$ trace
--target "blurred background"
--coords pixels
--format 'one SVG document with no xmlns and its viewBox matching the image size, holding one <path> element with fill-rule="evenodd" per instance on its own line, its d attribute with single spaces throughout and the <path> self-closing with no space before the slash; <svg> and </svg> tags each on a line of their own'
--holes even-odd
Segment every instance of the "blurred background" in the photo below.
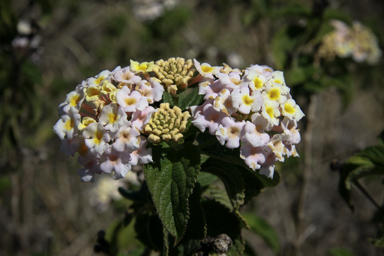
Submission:
<svg viewBox="0 0 384 256">
<path fill-rule="evenodd" d="M 377 143 L 377 137 L 384 128 L 383 59 L 372 65 L 349 58 L 319 59 L 316 54 L 324 35 L 330 31 L 329 21 L 337 18 L 346 22 L 359 21 L 375 34 L 382 49 L 384 40 L 384 2 L 379 0 L 320 0 L 316 1 L 294 0 L 188 0 L 132 0 L 128 1 L 114 0 L 35 0 L 0 0 L 0 255 L 30 255 L 37 256 L 60 255 L 95 255 L 93 249 L 99 230 L 106 230 L 108 235 L 116 226 L 116 220 L 121 220 L 129 203 L 116 193 L 117 186 L 137 186 L 137 177 L 131 174 L 124 182 L 117 182 L 107 175 L 96 177 L 96 183 L 81 183 L 76 159 L 67 157 L 59 151 L 60 140 L 51 129 L 58 119 L 57 107 L 77 84 L 105 69 L 112 70 L 117 66 L 127 67 L 132 59 L 140 62 L 177 57 L 192 58 L 215 65 L 226 63 L 233 67 L 244 68 L 252 64 L 268 65 L 274 69 L 284 71 L 287 85 L 292 88 L 292 94 L 307 116 L 301 122 L 302 141 L 297 148 L 301 158 L 290 160 L 276 167 L 282 174 L 282 182 L 276 188 L 268 189 L 241 210 L 256 215 L 268 223 L 269 239 L 245 231 L 244 235 L 255 255 L 336 255 L 335 248 L 347 255 L 384 255 L 382 250 L 373 246 L 367 239 L 377 237 L 380 227 L 373 220 L 376 208 L 358 189 L 353 191 L 355 211 L 351 211 L 338 193 L 339 174 L 330 170 L 332 160 L 344 161 L 363 148 Z M 124 229 L 116 242 L 122 255 L 134 255 L 134 248 L 140 247 L 130 227 Z M 377 202 L 383 203 L 384 197 L 381 179 L 365 179 L 361 183 Z"/>
</svg>

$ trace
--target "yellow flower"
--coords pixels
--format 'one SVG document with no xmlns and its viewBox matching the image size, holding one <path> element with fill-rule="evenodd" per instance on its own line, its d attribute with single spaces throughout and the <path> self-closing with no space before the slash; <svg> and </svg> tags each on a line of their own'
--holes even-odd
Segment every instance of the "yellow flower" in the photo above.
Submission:
<svg viewBox="0 0 384 256">
<path fill-rule="evenodd" d="M 154 62 L 144 62 L 140 63 L 132 60 L 130 60 L 130 70 L 136 73 L 141 73 L 139 72 L 146 73 L 151 72 L 153 70 L 154 66 Z"/>
</svg>

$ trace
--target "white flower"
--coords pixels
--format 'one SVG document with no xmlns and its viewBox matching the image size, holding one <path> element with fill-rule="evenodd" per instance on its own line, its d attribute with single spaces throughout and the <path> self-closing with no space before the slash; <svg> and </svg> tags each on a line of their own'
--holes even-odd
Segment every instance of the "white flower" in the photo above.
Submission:
<svg viewBox="0 0 384 256">
<path fill-rule="evenodd" d="M 77 110 L 73 107 L 71 107 L 69 112 L 67 115 L 63 115 L 58 121 L 53 128 L 54 132 L 62 139 L 66 138 L 67 139 L 72 139 L 78 129 L 77 128 L 76 123 L 80 122 L 80 115 Z"/>
<path fill-rule="evenodd" d="M 125 112 L 134 112 L 138 109 L 139 110 L 144 110 L 148 105 L 146 98 L 141 96 L 140 92 L 136 91 L 132 91 L 131 93 L 130 89 L 126 86 L 124 86 L 116 95 L 117 103 L 122 107 Z"/>
<path fill-rule="evenodd" d="M 254 91 L 251 95 L 250 93 L 250 89 L 247 87 L 240 87 L 242 88 L 238 88 L 234 89 L 231 95 L 232 97 L 232 101 L 233 107 L 239 109 L 237 110 L 244 114 L 249 114 L 251 111 L 256 112 L 260 110 L 263 100 L 259 91 Z"/>
<path fill-rule="evenodd" d="M 88 148 L 94 153 L 98 155 L 100 155 L 109 147 L 110 137 L 110 136 L 103 128 L 99 123 L 90 123 L 83 131 L 83 135 L 85 139 L 85 143 Z"/>
<path fill-rule="evenodd" d="M 213 78 L 213 75 L 215 75 L 219 73 L 221 67 L 213 67 L 209 64 L 208 63 L 204 63 L 200 64 L 196 59 L 194 59 L 194 63 L 197 70 L 203 77 Z"/>
<path fill-rule="evenodd" d="M 121 127 L 125 125 L 129 125 L 129 121 L 127 119 L 127 115 L 122 108 L 118 107 L 117 104 L 111 103 L 103 108 L 101 112 L 101 115 L 99 119 L 99 123 L 104 126 L 104 129 L 108 130 L 111 132 L 115 132 Z"/>
<path fill-rule="evenodd" d="M 305 116 L 303 112 L 302 112 L 300 108 L 293 99 L 288 99 L 285 103 L 281 104 L 281 109 L 282 115 L 290 119 L 290 120 L 294 119 L 298 121 L 303 117 Z"/>
</svg>

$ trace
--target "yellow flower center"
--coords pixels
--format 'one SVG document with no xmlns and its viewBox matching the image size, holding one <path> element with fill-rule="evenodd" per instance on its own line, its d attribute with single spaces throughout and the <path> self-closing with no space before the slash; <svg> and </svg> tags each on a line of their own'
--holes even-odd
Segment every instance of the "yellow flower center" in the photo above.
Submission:
<svg viewBox="0 0 384 256">
<path fill-rule="evenodd" d="M 101 132 L 97 131 L 96 131 L 94 135 L 95 135 L 94 138 L 95 145 L 96 144 L 100 144 L 102 139 L 103 135 Z"/>
<path fill-rule="evenodd" d="M 127 98 L 126 100 L 125 98 L 125 103 L 128 105 L 133 105 L 138 102 L 137 101 L 135 98 Z"/>
<path fill-rule="evenodd" d="M 109 123 L 115 123 L 117 120 L 117 115 L 113 113 L 109 113 L 108 115 L 109 121 Z"/>
<path fill-rule="evenodd" d="M 268 92 L 269 99 L 270 98 L 272 100 L 278 100 L 280 97 L 280 90 L 278 88 L 274 88 L 272 89 Z"/>
<path fill-rule="evenodd" d="M 80 100 L 81 98 L 79 94 L 77 94 L 73 96 L 70 100 L 70 106 L 76 106 Z"/>
<path fill-rule="evenodd" d="M 238 137 L 238 136 L 240 133 L 240 129 L 239 129 L 236 127 L 231 127 L 229 130 L 229 136 L 232 137 Z"/>
<path fill-rule="evenodd" d="M 138 68 L 140 70 L 144 72 L 145 70 L 146 72 L 146 70 L 148 67 L 149 66 L 145 63 L 141 63 Z"/>
<path fill-rule="evenodd" d="M 244 95 L 242 98 L 244 104 L 248 106 L 249 106 L 255 101 L 248 95 Z"/>
<path fill-rule="evenodd" d="M 272 118 L 274 118 L 274 114 L 273 111 L 274 113 L 274 108 L 269 106 L 267 106 L 266 109 L 267 114 Z"/>
<path fill-rule="evenodd" d="M 279 84 L 283 84 L 281 80 L 279 79 L 275 79 L 274 82 Z"/>
<path fill-rule="evenodd" d="M 260 89 L 263 85 L 262 80 L 257 77 L 255 77 L 255 79 L 253 81 L 256 89 Z"/>
<path fill-rule="evenodd" d="M 284 107 L 285 112 L 290 113 L 288 114 L 293 114 L 295 111 L 294 107 L 290 104 L 288 104 L 286 103 Z"/>
<path fill-rule="evenodd" d="M 74 127 L 75 123 L 73 119 L 68 119 L 70 120 L 67 120 L 64 126 L 66 130 L 70 130 L 74 128 L 72 127 Z"/>
<path fill-rule="evenodd" d="M 213 72 L 214 68 L 212 67 L 211 67 L 204 65 L 205 66 L 201 66 L 202 71 L 205 73 L 209 73 Z"/>
<path fill-rule="evenodd" d="M 98 84 L 98 86 L 101 82 L 102 81 L 104 80 L 104 76 L 102 76 L 98 77 L 95 81 L 95 84 Z"/>
</svg>

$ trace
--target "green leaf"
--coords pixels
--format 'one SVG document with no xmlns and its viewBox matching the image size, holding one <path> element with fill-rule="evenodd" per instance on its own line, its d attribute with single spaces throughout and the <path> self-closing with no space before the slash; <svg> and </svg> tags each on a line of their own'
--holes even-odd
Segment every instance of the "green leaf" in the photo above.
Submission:
<svg viewBox="0 0 384 256">
<path fill-rule="evenodd" d="M 292 51 L 299 39 L 299 35 L 303 35 L 303 28 L 295 26 L 285 26 L 278 31 L 275 35 L 272 40 L 272 52 L 276 65 L 279 70 L 284 69 L 287 59 L 288 54 Z"/>
<path fill-rule="evenodd" d="M 205 163 L 203 171 L 208 172 L 215 175 L 221 179 L 224 184 L 229 197 L 233 208 L 238 209 L 244 202 L 245 193 L 244 195 L 245 186 L 245 182 L 238 167 L 233 165 L 228 164 L 221 161 L 210 159 Z"/>
<path fill-rule="evenodd" d="M 118 192 L 125 198 L 126 198 L 135 202 L 141 203 L 145 203 L 147 200 L 149 195 L 148 191 L 148 187 L 146 183 L 144 182 L 141 187 L 140 190 L 136 191 L 128 191 L 121 187 L 118 188 Z"/>
<path fill-rule="evenodd" d="M 134 229 L 134 225 L 131 221 L 130 225 L 124 226 L 124 221 L 123 221 L 117 220 L 119 221 L 114 221 L 108 228 L 106 232 L 105 238 L 109 243 L 109 250 L 113 256 L 114 255 L 121 249 L 124 249 L 131 248 L 139 244 L 137 240 L 135 239 L 136 233 Z"/>
<path fill-rule="evenodd" d="M 206 236 L 207 231 L 206 226 L 205 215 L 200 201 L 201 195 L 201 188 L 199 183 L 196 183 L 194 190 L 189 200 L 190 210 L 190 219 L 189 219 L 185 235 L 176 247 L 170 250 L 170 255 L 183 255 L 188 256 L 193 254 L 200 244 L 201 240 Z"/>
<path fill-rule="evenodd" d="M 347 203 L 353 211 L 353 204 L 351 200 L 351 191 L 353 183 L 359 179 L 359 178 L 376 175 L 384 175 L 384 146 L 378 145 L 380 146 L 372 146 L 365 149 L 350 158 L 343 167 L 340 173 L 339 188 L 339 193 Z"/>
<path fill-rule="evenodd" d="M 355 254 L 346 249 L 342 248 L 333 248 L 335 249 L 331 249 L 328 251 L 328 255 L 333 256 L 355 256 Z"/>
<path fill-rule="evenodd" d="M 136 238 L 144 245 L 148 248 L 152 250 L 158 251 L 162 251 L 163 243 L 163 227 L 157 215 L 150 215 L 146 213 L 139 213 L 136 218 L 134 228 L 136 232 Z"/>
<path fill-rule="evenodd" d="M 209 185 L 217 180 L 217 178 L 216 176 L 206 172 L 200 172 L 199 177 L 198 175 L 197 182 L 203 187 L 207 186 Z"/>
<path fill-rule="evenodd" d="M 145 166 L 144 170 L 144 174 L 155 205 L 162 223 L 172 235 L 176 238 L 175 243 L 178 243 L 183 236 L 188 222 L 189 214 L 188 199 L 192 191 L 200 171 L 200 153 L 197 147 L 191 144 L 189 144 L 177 151 L 173 148 L 163 148 L 159 146 L 153 146 L 152 156 L 154 162 Z"/>
<path fill-rule="evenodd" d="M 263 240 L 273 251 L 276 255 L 280 252 L 279 251 L 280 247 L 279 240 L 277 233 L 272 226 L 271 226 L 263 219 L 259 217 L 254 214 L 248 213 L 246 213 L 242 215 L 246 220 L 252 231 L 256 234 L 260 236 Z"/>
<path fill-rule="evenodd" d="M 173 107 L 174 105 L 173 98 L 172 94 L 166 91 L 164 91 L 162 97 L 163 103 L 169 103 L 170 107 Z"/>
<path fill-rule="evenodd" d="M 241 224 L 235 212 L 231 212 L 228 208 L 218 202 L 211 200 L 206 201 L 202 202 L 203 207 L 207 224 L 207 235 L 211 237 L 216 237 L 221 234 L 226 234 L 232 239 L 233 243 L 232 247 L 228 251 L 226 255 L 230 256 L 241 255 L 244 249 L 244 241 L 241 235 Z"/>
<path fill-rule="evenodd" d="M 215 186 L 211 186 L 213 185 L 209 186 L 204 190 L 203 197 L 208 199 L 216 201 L 220 203 L 231 211 L 234 209 L 231 201 L 229 198 L 227 192 Z"/>
<path fill-rule="evenodd" d="M 290 87 L 301 84 L 307 81 L 307 80 L 311 80 L 313 76 L 318 70 L 318 69 L 312 66 L 308 66 L 306 67 L 298 67 L 294 69 L 287 70 L 284 74 L 287 83 Z"/>
<path fill-rule="evenodd" d="M 124 216 L 123 223 L 124 227 L 126 227 L 130 224 L 133 219 L 134 215 L 133 213 L 125 213 L 125 218 Z"/>
<path fill-rule="evenodd" d="M 190 106 L 197 105 L 203 100 L 204 96 L 205 95 L 200 95 L 198 94 L 199 90 L 198 86 L 194 88 L 190 88 L 181 93 L 180 93 L 178 101 L 178 106 L 183 110 Z"/>
</svg>

